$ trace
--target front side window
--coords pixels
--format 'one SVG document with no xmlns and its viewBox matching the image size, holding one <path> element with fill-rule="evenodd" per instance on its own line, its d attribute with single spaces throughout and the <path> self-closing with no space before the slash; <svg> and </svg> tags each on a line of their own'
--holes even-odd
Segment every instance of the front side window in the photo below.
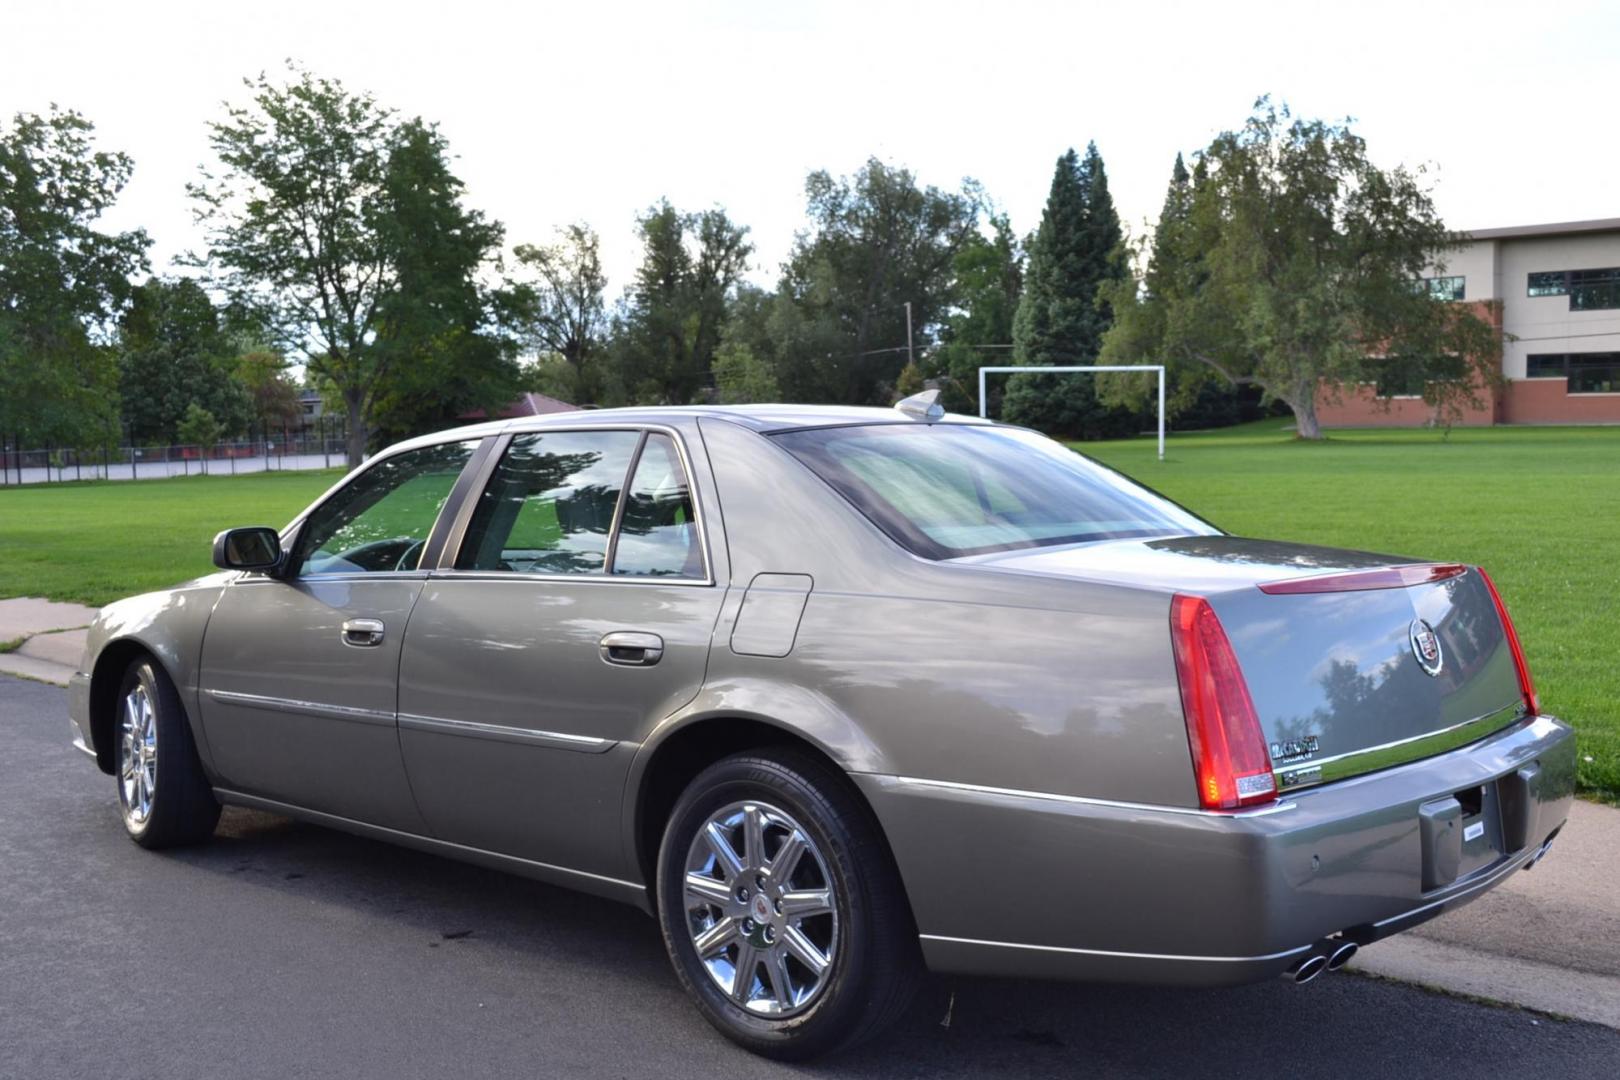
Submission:
<svg viewBox="0 0 1620 1080">
<path fill-rule="evenodd" d="M 429 535 L 456 481 L 477 446 L 477 439 L 426 447 L 389 456 L 369 467 L 314 511 L 300 531 L 294 555 L 295 571 L 302 576 L 417 570 Z"/>
<path fill-rule="evenodd" d="M 1206 535 L 1219 532 L 1193 514 L 1044 437 L 1017 429 L 950 424 L 924 425 L 893 424 L 799 430 L 773 435 L 775 441 L 836 489 L 890 537 L 920 556 L 937 559 L 1124 537 Z"/>
<path fill-rule="evenodd" d="M 552 574 L 600 574 L 605 572 L 611 532 L 621 491 L 640 437 L 639 431 L 538 432 L 514 438 L 479 501 L 455 565 L 457 570 L 506 571 Z"/>
</svg>

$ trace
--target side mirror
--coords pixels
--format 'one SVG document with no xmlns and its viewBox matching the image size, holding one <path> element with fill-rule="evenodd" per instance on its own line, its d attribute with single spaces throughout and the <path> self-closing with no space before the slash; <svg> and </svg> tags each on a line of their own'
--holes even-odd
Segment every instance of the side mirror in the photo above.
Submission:
<svg viewBox="0 0 1620 1080">
<path fill-rule="evenodd" d="M 278 532 L 270 527 L 256 526 L 229 529 L 219 533 L 213 540 L 213 561 L 216 567 L 229 570 L 273 570 L 282 562 L 282 551 Z"/>
</svg>

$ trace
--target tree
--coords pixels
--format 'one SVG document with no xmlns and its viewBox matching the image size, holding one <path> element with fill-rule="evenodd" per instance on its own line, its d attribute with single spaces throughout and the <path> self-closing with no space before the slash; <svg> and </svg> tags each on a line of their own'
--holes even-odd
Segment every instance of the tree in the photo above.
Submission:
<svg viewBox="0 0 1620 1080">
<path fill-rule="evenodd" d="M 566 399 L 575 404 L 597 403 L 604 384 L 599 362 L 606 321 L 603 294 L 606 284 L 599 256 L 599 238 L 587 225 L 577 223 L 558 230 L 558 242 L 548 246 L 519 245 L 514 251 L 519 264 L 533 272 L 533 281 L 518 283 L 515 303 L 527 342 L 541 352 L 559 357 L 567 374 Z"/>
<path fill-rule="evenodd" d="M 1298 438 L 1321 438 L 1316 409 L 1318 395 L 1366 377 L 1371 356 L 1396 365 L 1417 365 L 1444 384 L 1430 392 L 1457 410 L 1494 379 L 1499 344 L 1490 324 L 1465 307 L 1435 300 L 1416 283 L 1459 242 L 1444 228 L 1418 175 L 1400 167 L 1383 171 L 1368 158 L 1365 143 L 1348 125 L 1302 120 L 1262 98 L 1241 130 L 1221 133 L 1198 157 L 1188 188 L 1185 216 L 1155 241 L 1150 283 L 1118 285 L 1106 294 L 1119 316 L 1103 350 L 1106 362 L 1134 363 L 1157 357 L 1176 369 L 1181 395 L 1195 393 L 1202 381 L 1217 378 L 1233 386 L 1253 386 L 1293 410 Z"/>
<path fill-rule="evenodd" d="M 1059 157 L 1042 220 L 1031 247 L 1027 278 L 1013 326 L 1013 363 L 1023 365 L 1063 366 L 1096 364 L 1103 336 L 1114 318 L 1104 287 L 1128 276 L 1123 230 L 1109 192 L 1105 168 L 1095 144 L 1090 143 L 1083 159 L 1072 148 Z M 1001 413 L 1006 420 L 1072 436 L 1093 438 L 1130 432 L 1138 423 L 1130 411 L 1099 404 L 1092 377 L 1030 375 L 1010 379 Z"/>
<path fill-rule="evenodd" d="M 780 400 L 780 389 L 771 366 L 759 357 L 745 344 L 728 341 L 717 348 L 713 363 L 714 379 L 721 403 L 726 405 L 771 402 Z"/>
<path fill-rule="evenodd" d="M 977 412 L 978 367 L 1009 363 L 1014 319 L 1019 306 L 1023 282 L 1023 253 L 1005 214 L 990 216 L 991 236 L 975 235 L 961 249 L 955 258 L 956 304 L 942 321 L 940 347 L 932 353 L 926 366 L 930 375 L 942 380 L 943 400 L 949 411 Z"/>
<path fill-rule="evenodd" d="M 784 269 L 770 323 L 777 374 L 788 397 L 797 400 L 868 404 L 885 402 L 906 359 L 906 303 L 911 303 L 915 348 L 924 351 L 933 340 L 936 325 L 954 303 L 955 257 L 975 236 L 985 200 L 978 183 L 967 179 L 958 193 L 919 186 L 910 170 L 888 166 L 873 158 L 852 178 L 835 178 L 823 171 L 812 173 L 805 184 L 811 228 L 799 236 Z"/>
<path fill-rule="evenodd" d="M 503 290 L 490 290 L 480 279 L 498 255 L 504 233 L 501 225 L 462 205 L 463 184 L 451 171 L 446 141 L 434 127 L 417 118 L 402 124 L 394 136 L 385 170 L 378 228 L 395 283 L 377 303 L 375 352 L 388 377 L 379 382 L 371 405 L 371 443 L 376 446 L 448 425 L 474 409 L 492 412 L 518 395 L 520 375 L 511 343 L 497 328 L 509 298 Z"/>
<path fill-rule="evenodd" d="M 182 445 L 195 445 L 201 450 L 204 472 L 206 472 L 207 451 L 220 440 L 224 433 L 223 427 L 210 411 L 192 401 L 178 424 L 176 433 Z"/>
<path fill-rule="evenodd" d="M 129 295 L 131 276 L 146 270 L 148 239 L 143 231 L 103 232 L 94 227 L 97 218 L 112 205 L 131 175 L 133 163 L 126 154 L 94 150 L 93 125 L 77 112 L 53 110 L 46 116 L 19 113 L 0 132 L 0 431 L 34 444 L 96 445 L 115 437 L 117 429 L 117 371 L 112 352 L 104 346 L 115 319 Z"/>
<path fill-rule="evenodd" d="M 122 414 L 131 438 L 138 442 L 171 442 L 177 438 L 178 426 L 192 404 L 200 406 L 217 420 L 226 435 L 242 432 L 253 417 L 248 393 L 235 377 L 236 360 L 233 344 L 223 330 L 217 309 L 205 291 L 194 280 L 152 278 L 137 288 L 118 328 L 117 347 Z"/>
<path fill-rule="evenodd" d="M 752 249 L 745 227 L 736 225 L 718 208 L 695 214 L 681 214 L 665 201 L 651 208 L 637 221 L 645 252 L 618 326 L 616 357 L 621 379 L 633 400 L 643 403 L 688 404 L 712 380 L 711 369 L 726 317 L 727 302 L 747 266 Z"/>
<path fill-rule="evenodd" d="M 228 106 L 225 120 L 210 124 L 210 142 L 224 169 L 189 187 L 208 235 L 207 263 L 224 269 L 220 282 L 235 301 L 262 314 L 283 340 L 304 353 L 310 375 L 333 388 L 349 415 L 348 458 L 351 467 L 363 460 L 370 408 L 382 388 L 395 352 L 377 347 L 378 313 L 398 278 L 381 220 L 386 215 L 388 158 L 395 131 L 391 113 L 365 94 L 350 93 L 342 84 L 289 66 L 290 83 L 275 85 L 264 75 L 245 81 L 252 94 L 248 106 Z"/>
<path fill-rule="evenodd" d="M 288 365 L 280 354 L 263 348 L 248 351 L 239 357 L 236 364 L 236 378 L 247 394 L 254 421 L 263 432 L 288 426 L 300 418 L 299 389 L 287 372 Z"/>
</svg>

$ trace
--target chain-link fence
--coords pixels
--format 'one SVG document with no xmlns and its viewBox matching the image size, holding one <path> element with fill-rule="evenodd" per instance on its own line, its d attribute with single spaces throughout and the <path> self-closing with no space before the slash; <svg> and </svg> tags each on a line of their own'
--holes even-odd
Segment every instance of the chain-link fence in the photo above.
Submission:
<svg viewBox="0 0 1620 1080">
<path fill-rule="evenodd" d="M 301 470 L 340 467 L 346 464 L 346 425 L 334 422 L 305 430 L 274 431 L 254 437 L 202 446 L 198 445 L 114 446 L 83 448 L 18 448 L 16 440 L 0 440 L 0 484 L 10 485 L 67 482 L 83 480 L 125 480 L 197 475 L 228 475 L 285 470 Z"/>
</svg>

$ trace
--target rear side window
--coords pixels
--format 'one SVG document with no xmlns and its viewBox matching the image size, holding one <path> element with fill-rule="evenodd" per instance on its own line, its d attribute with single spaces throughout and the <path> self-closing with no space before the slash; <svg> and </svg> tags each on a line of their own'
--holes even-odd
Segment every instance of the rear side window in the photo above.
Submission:
<svg viewBox="0 0 1620 1080">
<path fill-rule="evenodd" d="M 776 442 L 818 474 L 896 541 L 920 556 L 938 559 L 1125 537 L 1214 534 L 1218 531 L 1184 509 L 1042 436 L 1016 429 L 950 424 L 898 424 L 806 429 L 774 435 Z"/>
<path fill-rule="evenodd" d="M 649 433 L 641 452 L 625 503 L 620 528 L 614 544 L 612 564 L 613 574 L 696 578 L 704 576 L 702 552 L 694 518 L 691 496 L 683 466 L 672 438 L 660 433 Z"/>
<path fill-rule="evenodd" d="M 641 434 L 634 431 L 532 433 L 513 439 L 476 508 L 455 566 L 459 570 L 510 571 L 552 574 L 599 574 L 605 572 L 610 535 L 619 498 Z"/>
<path fill-rule="evenodd" d="M 628 430 L 539 432 L 514 438 L 479 499 L 455 564 L 458 570 L 685 578 L 705 578 L 705 563 L 688 480 L 675 440 L 663 433 Z"/>
</svg>

